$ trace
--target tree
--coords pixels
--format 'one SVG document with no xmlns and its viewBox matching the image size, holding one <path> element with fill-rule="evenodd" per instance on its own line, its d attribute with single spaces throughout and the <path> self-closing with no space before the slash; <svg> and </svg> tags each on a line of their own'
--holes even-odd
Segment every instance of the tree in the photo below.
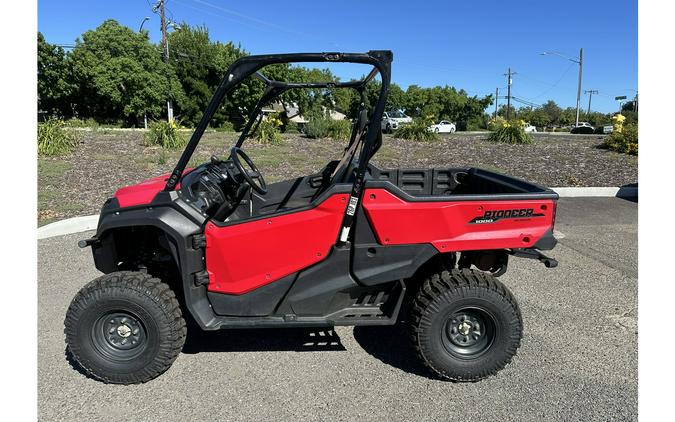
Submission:
<svg viewBox="0 0 675 422">
<path fill-rule="evenodd" d="M 184 22 L 178 29 L 168 35 L 171 62 L 172 66 L 185 94 L 176 104 L 177 114 L 182 121 L 191 125 L 195 125 L 199 122 L 210 99 L 229 66 L 237 59 L 247 54 L 245 51 L 231 43 L 211 42 L 207 27 L 191 27 Z M 231 110 L 220 107 L 214 116 L 212 122 L 213 126 L 220 126 L 229 116 Z"/>
<path fill-rule="evenodd" d="M 635 107 L 634 101 L 628 101 L 627 103 L 623 104 L 621 110 L 621 114 L 625 116 L 626 118 L 625 124 L 635 123 L 636 125 L 638 122 L 638 111 L 634 111 Z"/>
<path fill-rule="evenodd" d="M 71 71 L 67 57 L 63 48 L 55 46 L 46 42 L 42 33 L 38 32 L 38 82 L 37 86 L 38 94 L 38 108 L 49 115 L 70 116 L 74 113 L 70 103 L 72 94 L 74 87 L 72 83 Z"/>
<path fill-rule="evenodd" d="M 78 87 L 76 108 L 80 115 L 103 119 L 125 119 L 128 124 L 137 124 L 145 113 L 156 118 L 160 117 L 165 109 L 167 97 L 171 96 L 176 102 L 184 101 L 184 94 L 180 83 L 172 67 L 163 62 L 160 48 L 150 43 L 146 32 L 139 33 L 121 25 L 114 20 L 107 20 L 94 30 L 87 31 L 76 41 L 76 45 L 71 54 L 74 81 Z"/>
<path fill-rule="evenodd" d="M 562 115 L 562 110 L 553 100 L 549 100 L 544 104 L 543 104 L 541 108 L 546 115 L 550 124 L 560 124 L 560 119 Z"/>
</svg>

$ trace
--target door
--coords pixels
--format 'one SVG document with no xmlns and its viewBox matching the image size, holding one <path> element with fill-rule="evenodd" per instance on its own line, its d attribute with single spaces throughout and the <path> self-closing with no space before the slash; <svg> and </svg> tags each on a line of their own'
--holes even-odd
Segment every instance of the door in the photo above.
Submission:
<svg viewBox="0 0 675 422">
<path fill-rule="evenodd" d="M 243 294 L 292 274 L 325 259 L 336 241 L 347 202 L 348 193 L 333 195 L 311 208 L 235 224 L 220 226 L 211 221 L 207 223 L 205 230 L 206 240 L 206 266 L 209 277 L 208 291 L 230 294 Z"/>
</svg>

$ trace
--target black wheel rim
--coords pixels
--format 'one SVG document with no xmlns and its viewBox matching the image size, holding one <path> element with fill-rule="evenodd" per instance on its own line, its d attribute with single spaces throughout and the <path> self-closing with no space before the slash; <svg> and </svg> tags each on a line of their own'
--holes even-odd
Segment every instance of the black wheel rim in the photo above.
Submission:
<svg viewBox="0 0 675 422">
<path fill-rule="evenodd" d="M 92 337 L 95 347 L 101 354 L 110 359 L 123 361 L 132 359 L 140 355 L 147 348 L 147 332 L 145 326 L 139 318 L 131 313 L 126 311 L 116 311 L 106 313 L 97 320 L 93 327 Z"/>
<path fill-rule="evenodd" d="M 447 320 L 444 325 L 442 334 L 443 344 L 448 352 L 454 356 L 465 359 L 470 359 L 475 358 L 485 353 L 492 345 L 494 341 L 496 332 L 495 327 L 496 325 L 494 317 L 488 312 L 482 308 L 470 307 L 464 307 L 454 312 Z"/>
</svg>

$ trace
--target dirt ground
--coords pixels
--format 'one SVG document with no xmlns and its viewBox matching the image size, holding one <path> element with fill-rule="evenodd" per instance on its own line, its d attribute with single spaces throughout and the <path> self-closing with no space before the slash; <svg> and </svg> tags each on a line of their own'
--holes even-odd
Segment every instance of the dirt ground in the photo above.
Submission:
<svg viewBox="0 0 675 422">
<path fill-rule="evenodd" d="M 532 145 L 510 145 L 494 143 L 486 140 L 486 134 L 458 133 L 444 136 L 437 142 L 424 142 L 401 140 L 385 134 L 382 147 L 373 160 L 378 167 L 424 168 L 433 167 L 480 167 L 508 174 L 551 187 L 568 186 L 620 186 L 637 182 L 638 158 L 597 148 L 602 142 L 601 136 L 558 135 L 536 134 Z M 60 219 L 97 213 L 105 199 L 109 197 L 120 187 L 171 171 L 182 151 L 164 151 L 158 147 L 144 146 L 142 131 L 99 130 L 84 132 L 80 143 L 71 155 L 62 157 L 39 157 L 38 162 L 38 224 L 42 225 Z M 265 176 L 268 183 L 318 171 L 331 159 L 339 159 L 346 143 L 327 139 L 309 139 L 299 135 L 284 135 L 284 141 L 281 145 L 264 146 L 248 141 L 243 145 Z M 231 133 L 206 133 L 189 165 L 194 166 L 207 160 L 212 154 L 224 158 L 238 135 Z"/>
</svg>

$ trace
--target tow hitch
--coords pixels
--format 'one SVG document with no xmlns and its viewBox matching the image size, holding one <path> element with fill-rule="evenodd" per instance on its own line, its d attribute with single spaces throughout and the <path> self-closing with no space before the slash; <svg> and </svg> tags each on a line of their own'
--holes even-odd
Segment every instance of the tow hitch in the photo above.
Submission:
<svg viewBox="0 0 675 422">
<path fill-rule="evenodd" d="M 558 266 L 558 261 L 553 258 L 547 256 L 535 249 L 523 248 L 518 248 L 516 249 L 512 249 L 509 253 L 514 256 L 524 258 L 535 259 L 541 262 L 548 268 L 554 268 Z"/>
</svg>

